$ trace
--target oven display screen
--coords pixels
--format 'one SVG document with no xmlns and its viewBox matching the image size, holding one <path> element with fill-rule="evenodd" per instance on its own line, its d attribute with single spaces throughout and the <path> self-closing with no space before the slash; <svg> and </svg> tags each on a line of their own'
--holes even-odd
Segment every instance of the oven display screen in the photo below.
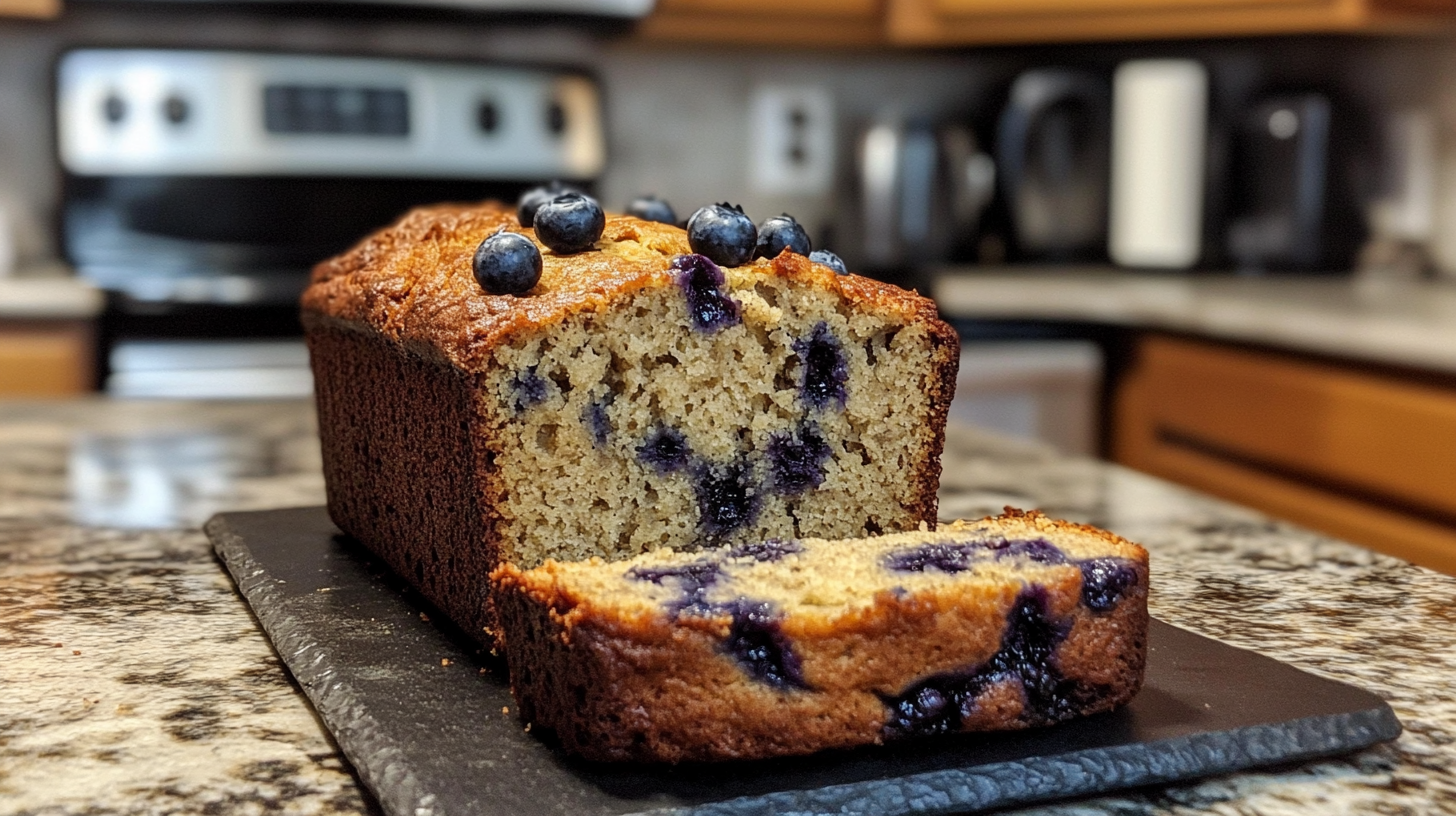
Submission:
<svg viewBox="0 0 1456 816">
<path fill-rule="evenodd" d="M 408 98 L 403 89 L 353 87 L 288 85 L 269 85 L 264 88 L 264 124 L 267 132 L 282 134 L 329 134 L 392 137 L 407 137 L 410 129 Z"/>
</svg>

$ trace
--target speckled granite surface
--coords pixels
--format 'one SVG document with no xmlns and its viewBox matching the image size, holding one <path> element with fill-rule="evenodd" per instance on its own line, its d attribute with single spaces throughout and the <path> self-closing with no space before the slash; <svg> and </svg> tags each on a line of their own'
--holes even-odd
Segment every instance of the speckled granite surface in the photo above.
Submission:
<svg viewBox="0 0 1456 816">
<path fill-rule="evenodd" d="M 177 813 L 369 813 L 374 808 L 282 669 L 196 526 L 215 510 L 316 505 L 323 497 L 310 408 L 304 403 L 212 404 L 0 404 L 0 788 L 0 814 Z M 1390 701 L 1407 728 L 1400 740 L 1354 756 L 1138 793 L 1049 806 L 1027 812 L 1076 816 L 1149 814 L 1456 813 L 1456 580 L 1259 517 L 1127 471 L 953 430 L 946 455 L 943 515 L 983 515 L 1009 503 L 1102 524 L 1148 545 L 1154 560 L 1153 612 L 1162 619 L 1377 692 Z"/>
</svg>

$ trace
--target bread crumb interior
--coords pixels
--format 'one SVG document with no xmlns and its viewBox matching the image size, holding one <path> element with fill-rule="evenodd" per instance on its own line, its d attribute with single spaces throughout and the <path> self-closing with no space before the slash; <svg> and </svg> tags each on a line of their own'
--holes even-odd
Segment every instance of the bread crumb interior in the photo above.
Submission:
<svg viewBox="0 0 1456 816">
<path fill-rule="evenodd" d="M 748 269 L 728 269 L 726 291 L 738 305 L 742 322 L 710 333 L 693 329 L 683 289 L 670 279 L 593 312 L 581 312 L 537 335 L 498 349 L 480 397 L 500 486 L 501 557 L 528 569 L 551 559 L 625 558 L 662 548 L 677 550 L 775 537 L 843 538 L 916 529 L 920 520 L 910 509 L 919 489 L 912 481 L 933 441 L 930 400 L 932 343 L 927 327 L 852 306 L 831 292 Z M 821 324 L 836 344 L 847 370 L 843 402 L 814 407 L 803 393 L 805 343 Z M 776 441 L 807 439 L 822 441 L 829 454 L 818 463 L 819 485 L 787 490 L 770 454 Z M 726 493 L 747 503 L 739 524 L 716 526 L 705 519 L 704 504 L 714 499 L 713 478 L 731 483 Z M 681 437 L 687 451 L 681 462 L 654 461 L 643 446 L 664 429 Z"/>
</svg>

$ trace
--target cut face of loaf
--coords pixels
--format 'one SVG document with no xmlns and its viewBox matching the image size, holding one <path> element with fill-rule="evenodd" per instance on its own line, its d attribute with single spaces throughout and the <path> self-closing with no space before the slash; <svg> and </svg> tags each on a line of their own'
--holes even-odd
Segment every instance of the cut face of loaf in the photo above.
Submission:
<svg viewBox="0 0 1456 816">
<path fill-rule="evenodd" d="M 523 233 L 511 211 L 488 205 L 423 208 L 318 268 L 302 303 L 315 380 L 330 513 L 338 525 L 377 553 L 468 633 L 494 633 L 486 575 L 503 561 L 531 568 L 548 559 L 623 558 L 661 548 L 686 550 L 779 537 L 843 537 L 910 530 L 935 521 L 943 430 L 958 359 L 958 340 L 926 298 L 864 278 L 840 275 L 792 254 L 724 269 L 691 252 L 681 228 L 610 216 L 601 241 L 590 251 L 560 256 L 544 248 L 541 283 L 525 296 L 485 294 L 473 277 L 470 258 L 482 239 L 501 228 Z"/>
<path fill-rule="evenodd" d="M 525 566 L 597 556 L 621 558 L 664 547 L 679 549 L 780 536 L 861 535 L 914 528 L 925 516 L 923 477 L 937 434 L 933 421 L 934 337 L 925 325 L 906 325 L 856 307 L 835 294 L 750 268 L 721 270 L 700 255 L 675 258 L 670 283 L 639 290 L 607 310 L 570 316 L 553 327 L 497 349 L 481 390 L 479 409 L 487 435 L 499 439 L 495 461 L 499 478 L 490 501 L 502 518 L 502 559 Z"/>
<path fill-rule="evenodd" d="M 533 571 L 505 565 L 494 574 L 513 690 L 526 722 L 553 730 L 567 750 L 598 760 L 669 761 L 732 759 L 794 754 L 949 732 L 1037 727 L 1113 708 L 1128 701 L 1141 685 L 1146 653 L 1148 562 L 1143 548 L 1098 529 L 1049 520 L 1038 514 L 1009 515 L 922 532 L 855 540 L 778 539 L 688 554 L 659 551 L 624 562 L 549 563 Z"/>
</svg>

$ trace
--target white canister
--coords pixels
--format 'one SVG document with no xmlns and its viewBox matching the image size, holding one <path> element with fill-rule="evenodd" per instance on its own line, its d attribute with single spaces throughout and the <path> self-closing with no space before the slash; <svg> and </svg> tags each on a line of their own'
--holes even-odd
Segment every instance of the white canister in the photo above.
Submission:
<svg viewBox="0 0 1456 816">
<path fill-rule="evenodd" d="M 1113 84 L 1112 152 L 1109 219 L 1109 253 L 1113 261 L 1123 266 L 1161 268 L 1189 268 L 1199 260 L 1202 242 L 1206 137 L 1209 76 L 1204 64 L 1187 59 L 1151 59 L 1123 62 L 1115 72 Z"/>
</svg>

